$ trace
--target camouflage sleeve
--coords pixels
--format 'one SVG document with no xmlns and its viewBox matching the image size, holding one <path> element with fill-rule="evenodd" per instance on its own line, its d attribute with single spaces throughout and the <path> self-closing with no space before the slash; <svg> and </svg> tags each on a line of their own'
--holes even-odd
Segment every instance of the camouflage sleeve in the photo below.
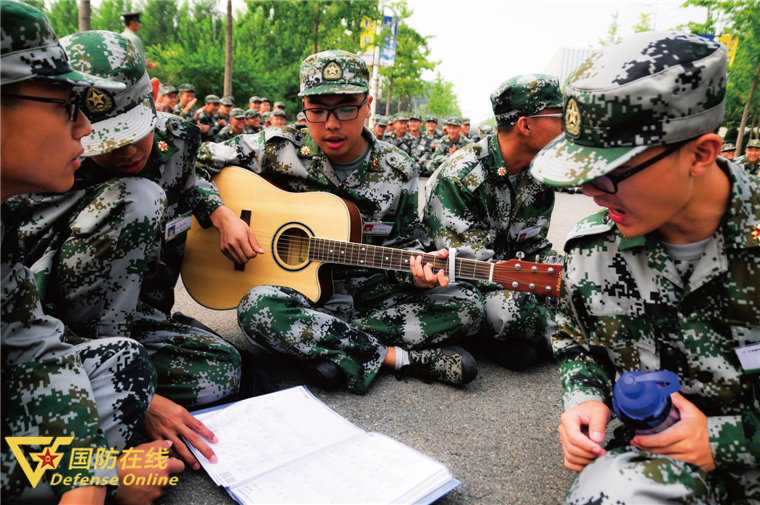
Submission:
<svg viewBox="0 0 760 505">
<path fill-rule="evenodd" d="M 708 417 L 708 430 L 711 448 L 715 463 L 718 468 L 757 468 L 760 464 L 760 413 L 751 410 L 740 415 Z"/>
<path fill-rule="evenodd" d="M 579 293 L 579 287 L 571 285 L 567 276 L 573 257 L 572 250 L 565 258 L 556 319 L 559 330 L 552 337 L 552 346 L 554 355 L 558 363 L 560 379 L 563 387 L 562 397 L 565 411 L 587 401 L 594 400 L 604 402 L 611 410 L 612 404 L 613 379 L 592 354 L 583 326 L 578 316 L 585 313 L 582 298 Z"/>
<path fill-rule="evenodd" d="M 448 155 L 448 149 L 444 151 L 443 147 L 444 147 L 442 142 L 436 146 L 435 151 L 429 156 L 429 160 L 427 167 L 428 172 L 432 174 L 445 160 Z"/>
<path fill-rule="evenodd" d="M 209 172 L 202 167 L 197 165 L 195 155 L 198 151 L 200 143 L 200 132 L 195 128 L 196 132 L 184 140 L 187 144 L 182 151 L 184 167 L 188 170 L 195 170 L 195 183 L 193 187 L 193 193 L 191 197 L 193 201 L 193 214 L 203 228 L 207 228 L 211 226 L 210 215 L 218 208 L 223 205 L 217 188 L 211 178 Z"/>
<path fill-rule="evenodd" d="M 265 131 L 255 134 L 245 134 L 237 136 L 223 143 L 206 142 L 201 145 L 196 162 L 197 166 L 214 175 L 226 166 L 236 166 L 248 169 L 256 173 L 262 173 L 264 162 L 266 158 L 266 144 Z"/>
<path fill-rule="evenodd" d="M 62 484 L 68 476 L 73 483 L 75 475 L 105 477 L 109 478 L 117 476 L 117 469 L 68 469 L 74 449 L 108 450 L 108 443 L 104 434 L 99 428 L 99 416 L 89 378 L 74 347 L 62 341 L 64 328 L 61 322 L 44 314 L 40 303 L 32 273 L 20 263 L 9 266 L 4 261 L 2 283 L 2 318 L 3 396 L 2 401 L 3 423 L 3 453 L 2 458 L 3 492 L 17 493 L 28 484 L 6 441 L 5 436 L 22 436 L 73 437 L 73 444 L 60 446 L 57 452 L 63 455 L 56 471 L 65 478 L 52 488 L 59 495 L 82 484 Z"/>
<path fill-rule="evenodd" d="M 496 252 L 488 245 L 490 224 L 481 220 L 479 216 L 484 214 L 480 210 L 483 201 L 476 188 L 474 193 L 457 177 L 444 175 L 450 165 L 446 163 L 430 180 L 427 187 L 428 194 L 424 212 L 430 236 L 438 249 L 456 247 L 463 257 L 488 262 Z"/>
</svg>

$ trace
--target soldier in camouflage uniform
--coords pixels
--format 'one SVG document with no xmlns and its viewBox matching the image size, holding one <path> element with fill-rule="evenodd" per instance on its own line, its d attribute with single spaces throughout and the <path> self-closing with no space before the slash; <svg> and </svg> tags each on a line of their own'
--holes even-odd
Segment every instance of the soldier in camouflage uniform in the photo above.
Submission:
<svg viewBox="0 0 760 505">
<path fill-rule="evenodd" d="M 260 109 L 261 104 L 261 100 L 260 97 L 256 96 L 252 96 L 249 100 L 249 108 L 250 110 L 254 110 L 258 112 Z"/>
<path fill-rule="evenodd" d="M 459 149 L 470 144 L 469 140 L 460 134 L 461 122 L 459 118 L 455 117 L 451 117 L 446 120 L 446 125 L 448 128 L 448 133 L 440 140 L 436 142 L 435 150 L 428 160 L 427 158 L 423 163 L 427 162 L 426 171 L 431 174 L 445 161 Z"/>
<path fill-rule="evenodd" d="M 417 141 L 418 140 L 407 131 L 409 118 L 403 114 L 397 114 L 393 119 L 393 123 L 395 128 L 393 132 L 385 133 L 382 140 L 398 148 L 411 157 L 413 148 Z"/>
<path fill-rule="evenodd" d="M 261 97 L 260 109 L 259 110 L 262 114 L 271 111 L 271 100 L 266 97 Z"/>
<path fill-rule="evenodd" d="M 205 141 L 213 141 L 216 137 L 221 129 L 226 125 L 226 121 L 220 118 L 219 114 L 220 100 L 218 96 L 212 94 L 205 97 L 205 110 L 198 116 L 197 124 L 201 131 L 201 139 Z"/>
<path fill-rule="evenodd" d="M 676 32 L 639 33 L 592 55 L 568 78 L 564 90 L 564 134 L 535 157 L 530 170 L 536 178 L 554 186 L 578 185 L 605 210 L 581 221 L 568 236 L 557 321 L 561 328 L 552 341 L 560 367 L 565 410 L 559 429 L 567 468 L 578 472 L 565 500 L 570 504 L 690 503 L 757 503 L 760 498 L 760 379 L 748 356 L 760 347 L 760 182 L 720 156 L 722 140 L 716 134 L 725 110 L 726 54 L 722 46 L 699 36 Z M 613 443 L 602 449 L 616 375 L 628 371 L 670 370 L 680 376 L 681 392 L 670 396 L 681 420 L 658 434 L 645 436 L 617 429 Z"/>
<path fill-rule="evenodd" d="M 219 118 L 224 121 L 224 125 L 221 127 L 227 126 L 229 123 L 230 112 L 234 106 L 234 102 L 228 97 L 224 97 L 220 99 L 220 105 L 218 113 Z"/>
<path fill-rule="evenodd" d="M 745 155 L 735 159 L 734 163 L 744 169 L 748 174 L 757 176 L 760 175 L 760 140 L 754 139 L 749 141 L 745 149 Z"/>
<path fill-rule="evenodd" d="M 265 113 L 261 113 L 261 122 L 263 126 L 265 129 L 271 126 L 270 120 L 271 114 L 271 112 L 263 112 Z"/>
<path fill-rule="evenodd" d="M 729 143 L 724 143 L 721 152 L 721 156 L 722 156 L 729 160 L 734 160 L 736 149 L 736 145 Z"/>
<path fill-rule="evenodd" d="M 258 133 L 264 129 L 261 126 L 261 116 L 259 112 L 253 109 L 247 109 L 245 112 L 246 127 L 247 127 L 250 133 Z"/>
<path fill-rule="evenodd" d="M 555 198 L 553 189 L 533 179 L 528 172 L 529 163 L 537 152 L 562 132 L 561 112 L 562 96 L 556 77 L 540 74 L 528 74 L 510 78 L 491 94 L 493 110 L 500 127 L 500 132 L 459 150 L 434 173 L 427 185 L 428 196 L 423 217 L 437 248 L 457 248 L 457 257 L 493 262 L 506 261 L 515 258 L 518 252 L 524 253 L 530 261 L 548 262 L 556 255 L 547 239 Z M 523 370 L 534 362 L 540 349 L 550 353 L 550 336 L 556 329 L 553 309 L 544 295 L 506 290 L 501 284 L 482 282 L 477 285 L 485 297 L 486 319 L 483 336 L 497 340 L 483 342 L 493 360 L 510 369 Z"/>
<path fill-rule="evenodd" d="M 301 112 L 300 111 L 297 115 L 297 123 L 300 124 L 307 125 L 308 123 L 306 119 L 305 113 Z"/>
<path fill-rule="evenodd" d="M 242 108 L 233 108 L 230 112 L 229 120 L 230 124 L 224 127 L 217 136 L 217 141 L 222 142 L 241 134 L 245 133 L 247 134 L 254 133 L 245 123 L 246 115 Z"/>
<path fill-rule="evenodd" d="M 387 126 L 387 120 L 382 116 L 376 116 L 374 123 L 374 132 L 375 136 L 378 140 L 382 140 L 384 134 Z"/>
<path fill-rule="evenodd" d="M 408 133 L 416 139 L 412 148 L 413 152 L 420 138 L 421 134 L 420 129 L 422 125 L 422 120 L 420 115 L 416 113 L 410 115 L 409 119 L 408 128 Z"/>
<path fill-rule="evenodd" d="M 284 110 L 280 109 L 276 109 L 270 113 L 270 120 L 271 126 L 284 126 L 287 124 L 287 120 L 286 115 Z"/>
<path fill-rule="evenodd" d="M 174 110 L 178 103 L 177 88 L 172 85 L 166 84 L 160 87 L 160 98 L 162 105 L 162 111 L 169 113 L 173 113 Z"/>
<path fill-rule="evenodd" d="M 468 118 L 461 118 L 461 122 L 460 135 L 464 136 L 468 140 L 472 143 L 473 141 L 470 134 L 470 119 Z"/>
<path fill-rule="evenodd" d="M 195 95 L 195 90 L 192 84 L 187 83 L 179 86 L 178 90 L 179 96 L 179 101 L 173 111 L 174 114 L 186 120 L 195 123 L 194 117 L 198 109 L 194 107 L 197 102 Z"/>
<path fill-rule="evenodd" d="M 426 131 L 421 134 L 414 148 L 413 157 L 420 166 L 420 176 L 428 178 L 430 174 L 427 170 L 427 165 L 435 150 L 436 143 L 441 137 L 437 134 L 438 119 L 432 115 L 426 118 L 425 126 Z"/>
<path fill-rule="evenodd" d="M 2 192 L 2 222 L 0 226 L 2 291 L 0 318 L 2 322 L 2 447 L 0 484 L 3 502 L 37 503 L 58 498 L 69 503 L 104 503 L 107 487 L 70 481 L 51 486 L 47 472 L 34 490 L 5 437 L 73 437 L 72 443 L 60 445 L 57 471 L 65 477 L 117 478 L 119 466 L 109 469 L 71 469 L 73 450 L 111 451 L 119 454 L 146 414 L 155 390 L 155 371 L 143 346 L 127 338 L 117 337 L 95 342 L 77 338 L 57 319 L 45 312 L 40 300 L 40 288 L 33 273 L 25 266 L 25 251 L 18 234 L 18 226 L 27 208 L 18 198 L 29 191 L 66 191 L 73 184 L 83 137 L 92 130 L 71 89 L 100 86 L 96 93 L 119 92 L 124 86 L 72 70 L 45 14 L 23 3 L 1 1 L 0 8 L 1 33 L 0 90 L 1 114 L 0 147 L 3 151 L 0 184 Z M 31 453 L 40 453 L 45 445 L 19 445 L 28 463 Z M 116 497 L 122 500 L 127 489 L 134 494 L 140 492 L 122 484 Z M 181 462 L 172 460 L 169 471 L 181 471 Z M 157 442 L 140 450 L 164 448 L 166 444 Z M 23 143 L 24 149 L 13 148 Z"/>
<path fill-rule="evenodd" d="M 284 102 L 280 101 L 277 101 L 274 103 L 273 110 L 280 110 L 285 111 L 286 106 Z"/>
<path fill-rule="evenodd" d="M 217 189 L 206 172 L 195 168 L 195 158 L 200 142 L 198 128 L 175 116 L 153 111 L 150 83 L 142 62 L 130 42 L 114 32 L 86 31 L 61 39 L 74 68 L 87 68 L 93 73 L 127 85 L 126 91 L 111 98 L 110 107 L 86 98 L 85 107 L 93 123 L 93 134 L 83 140 L 85 160 L 77 173 L 74 189 L 62 196 L 36 195 L 30 209 L 30 217 L 20 230 L 25 241 L 34 253 L 32 269 L 49 286 L 45 301 L 53 305 L 66 324 L 86 338 L 102 338 L 118 334 L 129 335 L 147 348 L 158 375 L 156 397 L 152 405 L 148 434 L 166 436 L 189 464 L 197 464 L 178 437 L 185 428 L 157 426 L 156 422 L 191 423 L 188 412 L 178 406 L 193 407 L 214 402 L 237 392 L 241 383 L 240 355 L 233 346 L 211 332 L 183 324 L 170 316 L 183 257 L 186 234 L 182 232 L 193 214 L 202 226 L 219 228 L 223 251 L 237 262 L 256 255 L 254 235 L 232 211 L 222 205 Z M 113 204 L 105 197 L 94 198 L 111 185 L 141 185 L 141 195 L 159 195 L 165 206 L 152 223 L 128 215 L 121 223 L 111 223 L 101 211 Z M 126 247 L 139 238 L 150 246 L 140 251 Z M 103 244 L 120 244 L 125 248 L 106 248 Z M 140 206 L 127 207 L 139 213 Z"/>
<path fill-rule="evenodd" d="M 244 296 L 238 307 L 238 321 L 246 337 L 259 345 L 309 361 L 322 387 L 335 387 L 340 381 L 338 366 L 343 372 L 350 391 L 364 394 L 383 363 L 396 368 L 399 374 L 418 374 L 457 384 L 469 383 L 478 372 L 473 358 L 461 347 L 441 347 L 478 330 L 482 317 L 482 300 L 472 285 L 449 283 L 442 270 L 436 273 L 413 256 L 409 261 L 413 277 L 406 273 L 338 266 L 334 269 L 335 295 L 324 304 L 316 304 L 289 287 L 257 286 Z M 377 224 L 377 231 L 364 234 L 364 243 L 419 251 L 425 238 L 417 214 L 417 170 L 413 162 L 399 149 L 378 140 L 362 123 L 369 114 L 371 99 L 368 94 L 369 73 L 363 60 L 346 51 L 327 51 L 310 56 L 301 64 L 301 90 L 309 130 L 275 126 L 258 135 L 242 135 L 224 144 L 203 144 L 197 161 L 210 171 L 230 165 L 242 166 L 263 175 L 282 188 L 296 192 L 325 191 L 355 202 L 366 224 Z"/>
</svg>

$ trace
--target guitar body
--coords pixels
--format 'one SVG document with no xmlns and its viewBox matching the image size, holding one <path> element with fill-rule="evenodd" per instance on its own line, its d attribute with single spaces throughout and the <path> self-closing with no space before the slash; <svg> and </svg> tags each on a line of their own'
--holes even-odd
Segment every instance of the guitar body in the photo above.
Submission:
<svg viewBox="0 0 760 505">
<path fill-rule="evenodd" d="M 361 242 L 362 218 L 355 205 L 332 194 L 320 192 L 292 193 L 280 189 L 253 172 L 238 167 L 226 167 L 213 177 L 224 204 L 244 220 L 248 216 L 249 223 L 265 253 L 256 257 L 244 265 L 237 265 L 220 251 L 219 232 L 214 228 L 203 229 L 194 217 L 187 238 L 182 269 L 182 281 L 192 298 L 205 307 L 221 310 L 236 308 L 247 291 L 258 285 L 275 285 L 293 288 L 314 301 L 324 300 L 332 296 L 333 288 L 329 265 L 308 259 L 307 254 L 308 237 L 318 237 L 349 242 Z"/>
</svg>

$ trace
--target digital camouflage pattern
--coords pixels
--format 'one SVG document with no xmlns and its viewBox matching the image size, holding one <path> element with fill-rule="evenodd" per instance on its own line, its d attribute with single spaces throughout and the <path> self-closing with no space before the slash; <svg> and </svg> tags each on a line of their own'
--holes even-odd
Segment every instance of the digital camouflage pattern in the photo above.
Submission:
<svg viewBox="0 0 760 505">
<path fill-rule="evenodd" d="M 2 207 L 2 227 L 0 231 L 2 246 L 2 343 L 3 369 L 2 388 L 3 433 L 0 484 L 4 502 L 30 489 L 29 482 L 5 440 L 6 436 L 70 436 L 75 439 L 71 445 L 62 445 L 58 450 L 63 454 L 58 471 L 65 477 L 84 476 L 113 477 L 118 475 L 117 469 L 68 469 L 73 448 L 85 448 L 121 451 L 146 413 L 155 389 L 155 372 L 143 347 L 130 339 L 113 338 L 90 343 L 73 336 L 60 321 L 46 314 L 42 307 L 34 275 L 24 264 L 23 246 L 19 241 L 17 224 L 25 206 L 8 201 Z M 66 485 L 62 483 L 52 487 L 58 495 L 82 484 Z M 40 446 L 24 446 L 25 453 L 40 452 Z M 43 475 L 42 486 L 49 485 Z"/>
<path fill-rule="evenodd" d="M 333 272 L 337 293 L 323 305 L 317 305 L 292 289 L 262 285 L 248 292 L 238 307 L 239 324 L 248 339 L 270 349 L 304 358 L 323 358 L 331 360 L 344 371 L 349 389 L 358 393 L 366 392 L 384 359 L 387 346 L 398 345 L 408 349 L 432 347 L 478 331 L 482 316 L 482 302 L 476 290 L 467 284 L 453 284 L 446 288 L 424 290 L 414 287 L 411 274 L 336 265 Z M 366 127 L 361 134 L 371 144 L 368 159 L 341 183 L 329 161 L 305 128 L 272 127 L 257 135 L 241 135 L 223 144 L 206 143 L 200 149 L 198 163 L 211 172 L 229 165 L 240 166 L 262 175 L 278 186 L 292 192 L 324 191 L 335 194 L 356 204 L 365 222 L 392 222 L 391 234 L 386 237 L 364 234 L 363 241 L 369 244 L 420 251 L 427 241 L 418 218 L 417 170 L 412 160 L 393 146 L 375 139 Z"/>
<path fill-rule="evenodd" d="M 721 157 L 717 162 L 731 182 L 730 199 L 724 221 L 712 237 L 689 279 L 685 284 L 668 254 L 654 235 L 625 239 L 605 210 L 580 222 L 568 236 L 557 320 L 561 330 L 553 336 L 554 353 L 560 367 L 565 410 L 591 399 L 611 405 L 615 372 L 669 370 L 680 376 L 681 393 L 707 416 L 710 443 L 717 470 L 711 472 L 712 478 L 732 483 L 731 503 L 738 503 L 740 495 L 760 500 L 760 395 L 758 375 L 743 371 L 734 348 L 760 342 L 760 237 L 760 182 Z M 617 477 L 571 491 L 575 503 L 592 503 L 600 488 L 611 492 L 609 504 L 645 480 L 677 483 L 680 464 L 672 461 L 658 464 L 658 474 L 648 473 L 644 464 L 622 471 Z M 736 482 L 744 474 L 746 486 Z M 578 482 L 588 483 L 582 472 Z"/>
<path fill-rule="evenodd" d="M 435 150 L 436 142 L 441 138 L 436 134 L 431 135 L 426 132 L 421 132 L 414 147 L 412 156 L 420 165 L 420 177 L 430 177 L 427 166 Z"/>
<path fill-rule="evenodd" d="M 413 149 L 417 142 L 417 138 L 416 138 L 408 132 L 405 132 L 401 137 L 397 136 L 396 131 L 384 134 L 382 140 L 396 147 L 411 157 L 413 154 Z"/>
<path fill-rule="evenodd" d="M 547 238 L 555 199 L 554 190 L 532 178 L 526 168 L 520 171 L 512 182 L 500 150 L 497 136 L 491 136 L 478 143 L 467 146 L 455 153 L 432 175 L 426 187 L 427 201 L 424 210 L 424 219 L 436 248 L 457 248 L 457 257 L 490 262 L 506 261 L 515 258 L 516 252 L 523 252 L 528 260 L 539 262 L 553 261 L 556 254 Z M 546 305 L 546 296 L 510 291 L 495 283 L 476 283 L 486 299 L 486 333 L 501 340 L 517 338 L 526 340 L 548 350 L 551 335 L 556 329 L 553 309 Z"/>
<path fill-rule="evenodd" d="M 736 158 L 733 162 L 738 165 L 751 175 L 760 176 L 760 158 L 755 159 L 754 163 L 749 160 L 747 154 L 743 155 L 743 156 Z M 748 143 L 745 149 L 748 148 L 756 148 L 760 149 L 760 140 L 756 139 L 751 139 Z"/>
<path fill-rule="evenodd" d="M 428 173 L 432 174 L 451 156 L 449 153 L 451 148 L 454 147 L 458 150 L 472 143 L 464 136 L 460 134 L 456 142 L 452 141 L 450 135 L 445 135 L 439 140 L 435 142 L 435 149 L 432 155 L 424 160 L 423 164 L 427 163 L 426 170 Z"/>
<path fill-rule="evenodd" d="M 197 122 L 200 125 L 206 125 L 210 128 L 205 132 L 201 132 L 201 139 L 204 141 L 214 141 L 223 127 L 218 125 L 218 123 L 221 118 L 218 112 L 214 114 L 210 114 L 209 112 L 204 110 L 199 116 Z"/>
<path fill-rule="evenodd" d="M 369 72 L 365 62 L 356 55 L 346 51 L 332 50 L 318 53 L 307 57 L 302 63 L 300 69 L 300 96 L 327 94 L 341 94 L 364 93 L 368 92 Z"/>
<path fill-rule="evenodd" d="M 547 108 L 562 106 L 562 93 L 557 76 L 542 74 L 524 74 L 512 78 L 501 84 L 496 90 L 491 93 L 490 98 L 497 125 L 515 125 L 520 117 L 533 115 Z"/>
<path fill-rule="evenodd" d="M 92 156 L 109 152 L 141 140 L 150 133 L 155 125 L 156 112 L 152 96 L 152 87 L 142 59 L 134 46 L 126 39 L 117 33 L 106 31 L 84 31 L 62 38 L 61 43 L 70 58 L 72 67 L 125 85 L 126 90 L 113 94 L 90 89 L 82 93 L 83 108 L 92 124 L 92 133 L 82 139 L 82 145 L 85 150 L 84 156 Z"/>
<path fill-rule="evenodd" d="M 240 134 L 249 134 L 256 133 L 246 125 L 243 126 L 241 133 L 235 133 L 232 129 L 232 125 L 227 125 L 220 131 L 216 138 L 216 141 L 223 142 L 232 138 Z"/>
<path fill-rule="evenodd" d="M 183 119 L 191 122 L 195 122 L 194 117 L 197 111 L 197 107 L 191 107 L 187 113 L 184 112 L 184 107 L 179 102 L 175 107 L 172 112 L 175 115 Z"/>
<path fill-rule="evenodd" d="M 37 9 L 25 3 L 6 0 L 1 0 L 0 5 L 0 19 L 1 23 L 0 36 L 0 84 L 4 85 L 31 79 L 41 79 L 67 83 L 77 86 L 88 87 L 96 85 L 101 89 L 117 91 L 123 89 L 123 85 L 73 70 L 69 64 L 67 55 L 58 40 L 45 14 Z"/>
<path fill-rule="evenodd" d="M 238 390 L 240 377 L 240 357 L 232 345 L 206 331 L 179 324 L 169 317 L 174 301 L 174 290 L 181 268 L 186 234 L 165 242 L 163 233 L 169 221 L 191 213 L 206 227 L 210 226 L 209 215 L 222 204 L 215 186 L 206 172 L 195 167 L 195 154 L 200 144 L 198 127 L 162 112 L 158 116 L 151 154 L 145 167 L 136 177 L 116 177 L 90 160 L 86 160 L 76 174 L 74 188 L 63 195 L 34 195 L 29 205 L 33 216 L 20 228 L 28 249 L 34 253 L 28 259 L 41 285 L 48 287 L 44 299 L 78 335 L 90 338 L 128 335 L 147 348 L 158 375 L 157 393 L 185 406 L 201 405 L 224 397 Z"/>
<path fill-rule="evenodd" d="M 720 44 L 696 35 L 676 32 L 645 32 L 632 35 L 621 42 L 598 50 L 570 76 L 565 84 L 563 110 L 564 135 L 557 138 L 534 158 L 531 169 L 535 177 L 553 186 L 578 186 L 611 171 L 651 146 L 674 143 L 716 130 L 721 124 L 725 107 L 724 98 L 726 86 L 726 51 Z"/>
</svg>

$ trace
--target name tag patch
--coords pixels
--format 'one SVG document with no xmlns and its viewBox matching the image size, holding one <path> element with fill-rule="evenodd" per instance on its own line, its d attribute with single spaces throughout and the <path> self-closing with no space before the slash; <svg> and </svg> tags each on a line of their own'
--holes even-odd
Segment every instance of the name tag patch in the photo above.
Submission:
<svg viewBox="0 0 760 505">
<path fill-rule="evenodd" d="M 368 222 L 364 224 L 363 231 L 364 235 L 377 236 L 389 236 L 393 228 L 394 224 L 393 222 Z"/>
<path fill-rule="evenodd" d="M 526 240 L 535 236 L 539 234 L 541 230 L 541 226 L 540 225 L 529 228 L 527 228 L 519 232 L 516 241 L 518 242 Z"/>
<path fill-rule="evenodd" d="M 735 351 L 745 372 L 750 373 L 760 372 L 760 342 L 758 343 L 751 344 L 736 348 Z"/>
<path fill-rule="evenodd" d="M 168 222 L 165 229 L 165 241 L 169 241 L 185 233 L 190 229 L 192 220 L 192 211 L 190 211 Z"/>
</svg>

